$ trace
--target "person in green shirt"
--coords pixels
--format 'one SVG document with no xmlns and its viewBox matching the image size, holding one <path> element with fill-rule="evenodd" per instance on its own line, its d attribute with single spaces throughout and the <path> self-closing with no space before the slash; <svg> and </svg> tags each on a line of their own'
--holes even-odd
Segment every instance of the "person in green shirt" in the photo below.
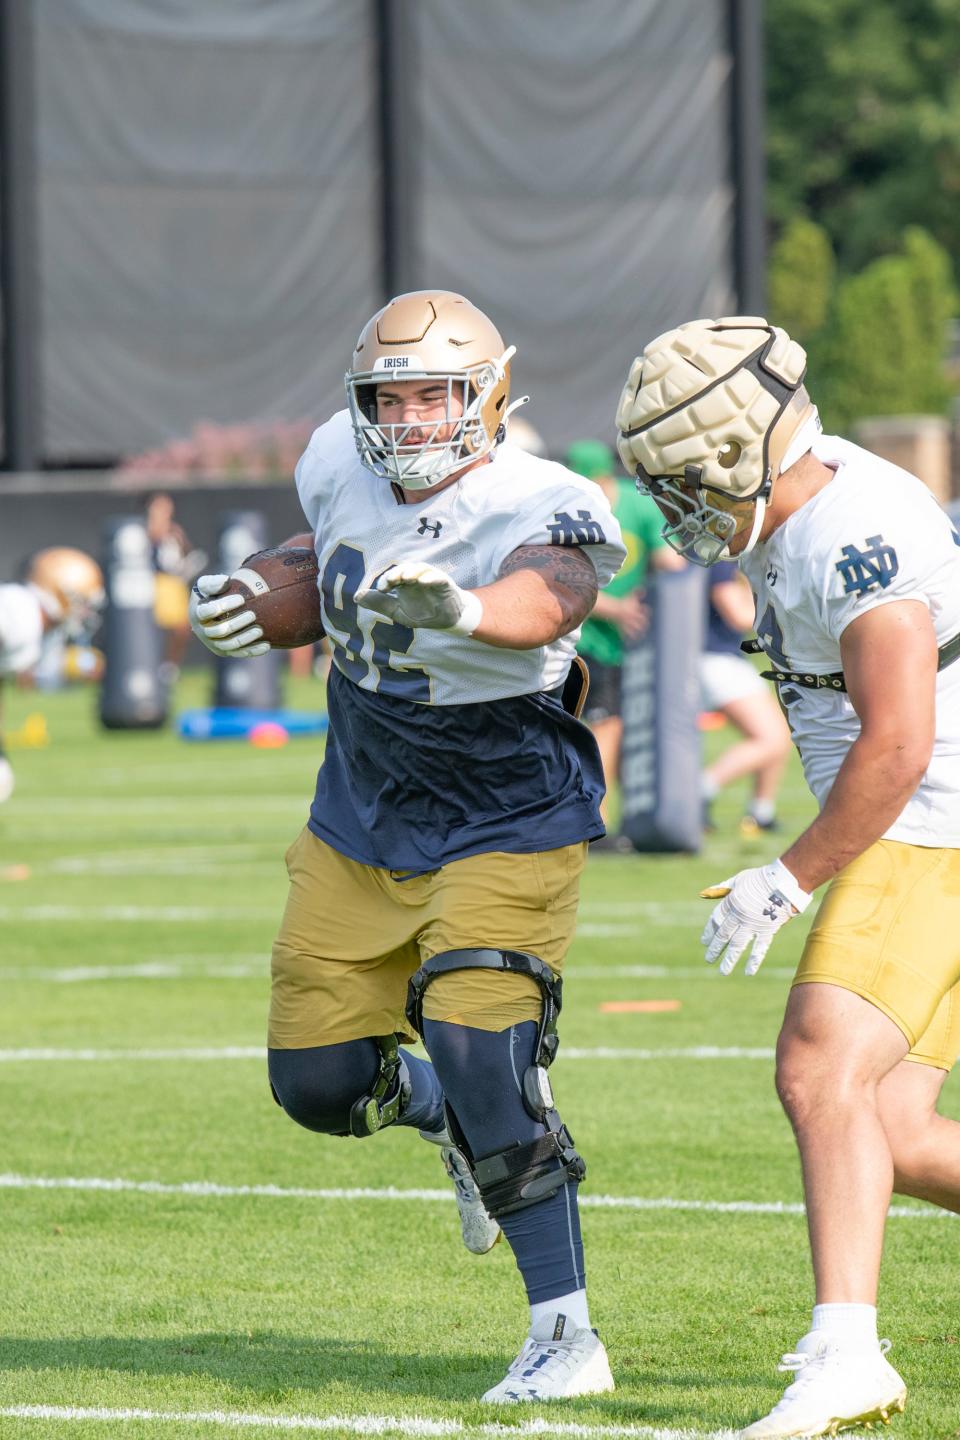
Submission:
<svg viewBox="0 0 960 1440">
<path fill-rule="evenodd" d="M 577 648 L 588 669 L 590 686 L 582 718 L 594 733 L 601 755 L 608 790 L 618 775 L 623 726 L 621 715 L 621 671 L 625 644 L 641 635 L 649 619 L 643 599 L 649 569 L 680 569 L 686 562 L 662 541 L 663 518 L 653 499 L 638 492 L 635 482 L 617 474 L 613 450 L 600 440 L 584 439 L 572 444 L 565 457 L 566 467 L 598 484 L 605 494 L 620 525 L 627 556 L 618 574 L 599 594 L 593 611 L 583 624 Z M 590 849 L 605 848 L 602 841 L 593 843 Z M 606 822 L 607 799 L 600 808 Z M 616 836 L 607 848 L 618 849 Z"/>
</svg>

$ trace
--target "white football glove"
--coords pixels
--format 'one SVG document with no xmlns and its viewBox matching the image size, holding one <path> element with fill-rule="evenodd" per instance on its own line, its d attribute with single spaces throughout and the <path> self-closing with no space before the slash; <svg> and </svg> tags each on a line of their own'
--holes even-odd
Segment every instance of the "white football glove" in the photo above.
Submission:
<svg viewBox="0 0 960 1440">
<path fill-rule="evenodd" d="M 13 770 L 7 758 L 0 753 L 0 803 L 6 802 L 12 795 L 15 787 Z"/>
<path fill-rule="evenodd" d="M 474 592 L 461 589 L 451 577 L 433 565 L 417 561 L 400 561 L 376 575 L 366 575 L 354 598 L 356 603 L 412 628 L 438 629 L 465 636 L 471 635 L 480 623 L 483 611 L 482 602 Z"/>
<path fill-rule="evenodd" d="M 725 951 L 720 966 L 722 975 L 729 975 L 746 948 L 753 943 L 745 974 L 751 976 L 757 973 L 775 934 L 793 915 L 806 909 L 813 897 L 801 889 L 796 879 L 779 858 L 764 867 L 747 869 L 701 892 L 702 898 L 722 898 L 712 912 L 701 937 L 707 963 L 715 963 Z"/>
<path fill-rule="evenodd" d="M 229 658 L 246 658 L 262 654 L 271 649 L 270 643 L 262 639 L 263 632 L 252 611 L 243 608 L 245 604 L 244 597 L 237 595 L 219 595 L 229 580 L 228 575 L 215 574 L 198 576 L 191 591 L 189 609 L 190 623 L 194 633 L 210 651 L 219 656 Z"/>
</svg>

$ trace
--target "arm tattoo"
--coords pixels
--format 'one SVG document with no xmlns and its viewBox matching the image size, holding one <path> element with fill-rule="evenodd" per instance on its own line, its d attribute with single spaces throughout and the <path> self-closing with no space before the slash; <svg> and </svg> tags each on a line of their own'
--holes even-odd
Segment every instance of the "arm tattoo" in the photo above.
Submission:
<svg viewBox="0 0 960 1440">
<path fill-rule="evenodd" d="M 591 559 L 577 547 L 565 547 L 550 545 L 530 545 L 519 547 L 507 556 L 499 570 L 499 579 L 521 570 L 533 570 L 539 572 L 551 593 L 563 610 L 563 623 L 558 634 L 564 634 L 580 625 L 593 608 L 598 594 L 597 574 Z"/>
</svg>

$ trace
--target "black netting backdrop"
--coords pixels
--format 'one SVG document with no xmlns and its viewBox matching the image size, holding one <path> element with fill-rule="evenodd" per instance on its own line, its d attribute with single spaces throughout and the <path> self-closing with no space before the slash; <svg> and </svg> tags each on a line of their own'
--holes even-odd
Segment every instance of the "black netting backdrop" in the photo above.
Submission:
<svg viewBox="0 0 960 1440">
<path fill-rule="evenodd" d="M 733 203 L 729 156 L 730 61 L 724 0 L 486 0 L 481 7 L 422 0 L 416 6 L 421 71 L 417 91 L 421 135 L 422 223 L 418 240 L 423 275 L 436 285 L 468 289 L 519 349 L 513 370 L 518 385 L 533 398 L 527 413 L 555 452 L 580 435 L 612 436 L 615 403 L 631 357 L 665 327 L 702 315 L 729 313 L 734 304 L 732 279 Z"/>
<path fill-rule="evenodd" d="M 55 462 L 131 453 L 188 433 L 195 423 L 324 416 L 342 404 L 342 374 L 360 326 L 380 302 L 383 258 L 375 5 L 369 0 L 35 0 L 44 458 Z M 728 152 L 730 64 L 723 0 L 487 0 L 395 0 L 411 30 L 415 57 L 403 103 L 413 108 L 412 285 L 461 289 L 491 314 L 517 351 L 516 386 L 534 397 L 528 413 L 554 453 L 584 433 L 609 437 L 619 383 L 636 348 L 671 323 L 732 308 L 733 203 Z"/>
<path fill-rule="evenodd" d="M 377 227 L 377 132 L 371 8 L 353 0 L 36 0 L 44 389 L 43 447 L 48 459 L 135 451 L 188 432 L 198 419 L 229 422 L 320 413 L 342 404 L 342 374 L 362 320 L 379 302 L 380 248 Z"/>
</svg>

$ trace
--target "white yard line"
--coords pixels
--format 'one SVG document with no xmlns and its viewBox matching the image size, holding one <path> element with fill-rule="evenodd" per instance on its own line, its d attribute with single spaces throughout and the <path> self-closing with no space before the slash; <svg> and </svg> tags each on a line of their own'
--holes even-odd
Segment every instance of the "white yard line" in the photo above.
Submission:
<svg viewBox="0 0 960 1440">
<path fill-rule="evenodd" d="M 30 967 L 0 967 L 0 981 L 28 981 L 49 984 L 66 984 L 123 980 L 231 979 L 255 977 L 261 979 L 269 976 L 269 956 L 265 954 L 235 963 L 187 964 L 162 961 L 149 961 L 132 965 L 79 966 L 58 968 Z"/>
<path fill-rule="evenodd" d="M 605 902 L 586 901 L 578 908 L 581 919 L 602 922 L 614 917 L 661 918 L 669 917 L 674 920 L 706 921 L 710 911 L 709 902 L 694 899 L 677 901 L 610 900 Z"/>
<path fill-rule="evenodd" d="M 450 1189 L 410 1189 L 361 1187 L 339 1188 L 284 1187 L 270 1184 L 226 1185 L 211 1181 L 180 1182 L 138 1181 L 119 1178 L 0 1174 L 0 1189 L 29 1190 L 61 1190 L 87 1192 L 125 1192 L 158 1195 L 181 1195 L 200 1198 L 238 1198 L 303 1199 L 322 1201 L 365 1200 L 384 1202 L 452 1203 L 455 1198 Z M 734 1200 L 726 1201 L 657 1197 L 594 1195 L 587 1193 L 579 1197 L 580 1207 L 604 1210 L 657 1211 L 803 1216 L 806 1208 L 799 1202 Z M 939 1209 L 892 1205 L 887 1213 L 895 1219 L 952 1220 L 957 1216 Z"/>
<path fill-rule="evenodd" d="M 72 1048 L 35 1047 L 0 1050 L 0 1063 L 57 1062 L 61 1063 L 114 1062 L 151 1062 L 265 1060 L 267 1052 L 264 1046 L 199 1046 L 195 1047 L 126 1049 L 116 1048 Z M 624 1060 L 643 1062 L 670 1060 L 773 1060 L 776 1051 L 770 1047 L 729 1047 L 697 1046 L 682 1048 L 631 1048 L 625 1047 L 561 1048 L 560 1059 L 574 1062 Z"/>
<path fill-rule="evenodd" d="M 130 786 L 143 783 L 145 777 L 158 776 L 166 784 L 171 775 L 170 761 L 139 764 L 135 767 L 99 767 L 84 771 L 83 779 L 94 787 L 110 784 Z M 171 773 L 183 783 L 195 781 L 199 773 L 215 774 L 217 779 L 235 776 L 249 784 L 251 776 L 250 763 L 253 753 L 242 744 L 229 760 L 223 753 L 218 755 L 215 773 L 201 765 L 194 769 L 188 766 Z M 316 763 L 309 754 L 288 752 L 281 756 L 274 752 L 269 761 L 271 779 L 277 779 L 281 772 L 287 772 L 287 778 L 298 778 L 316 767 Z"/>
<path fill-rule="evenodd" d="M 152 822 L 160 812 L 173 813 L 179 818 L 189 817 L 195 825 L 195 813 L 189 809 L 190 804 L 199 805 L 201 816 L 214 809 L 230 812 L 237 818 L 244 812 L 242 802 L 237 796 L 221 792 L 205 793 L 195 788 L 182 796 L 174 796 L 167 793 L 149 796 L 131 795 L 105 798 L 101 796 L 69 795 L 58 798 L 17 798 L 17 817 L 25 819 L 32 815 L 62 816 L 75 813 L 82 818 L 90 816 L 129 815 Z M 305 816 L 310 800 L 303 795 L 283 796 L 257 794 L 255 801 L 256 813 L 299 811 Z"/>
<path fill-rule="evenodd" d="M 559 1058 L 571 1061 L 616 1060 L 642 1061 L 681 1060 L 758 1060 L 772 1061 L 775 1057 L 775 1049 L 771 1047 L 726 1047 L 700 1046 L 680 1048 L 630 1048 L 608 1047 L 578 1048 L 561 1046 Z"/>
<path fill-rule="evenodd" d="M 269 961 L 269 948 L 262 951 L 242 953 L 179 953 L 144 956 L 144 963 L 158 963 L 175 965 L 183 967 L 224 966 L 262 964 L 265 960 Z"/>
<path fill-rule="evenodd" d="M 715 976 L 720 973 L 705 964 L 694 966 L 677 966 L 632 964 L 610 965 L 583 965 L 575 964 L 564 967 L 563 979 L 612 979 L 625 978 L 648 979 L 700 979 Z M 780 967 L 764 965 L 755 978 L 762 976 L 779 979 L 792 978 L 795 973 L 795 967 Z"/>
<path fill-rule="evenodd" d="M 223 1410 L 186 1412 L 133 1408 L 84 1407 L 49 1405 L 0 1406 L 0 1416 L 26 1419 L 125 1422 L 133 1420 L 186 1424 L 215 1424 L 230 1428 L 259 1427 L 281 1431 L 328 1432 L 356 1435 L 396 1435 L 416 1437 L 468 1437 L 557 1436 L 580 1440 L 697 1440 L 735 1440 L 736 1432 L 728 1430 L 706 1432 L 693 1430 L 627 1425 L 601 1425 L 533 1419 L 507 1426 L 496 1423 L 470 1425 L 455 1419 L 436 1420 L 418 1416 L 354 1415 L 317 1416 L 262 1414 Z"/>
<path fill-rule="evenodd" d="M 169 860 L 204 859 L 222 860 L 243 855 L 253 856 L 273 852 L 273 847 L 263 842 L 236 842 L 224 837 L 223 842 L 198 844 L 171 842 L 165 845 L 133 846 L 111 851 L 62 855 L 43 864 L 41 868 L 69 873 L 77 867 L 93 864 L 124 863 L 134 861 L 146 864 Z"/>
<path fill-rule="evenodd" d="M 139 922 L 190 923 L 213 920 L 222 921 L 260 919 L 272 919 L 275 923 L 279 914 L 278 906 L 247 908 L 235 906 L 214 907 L 194 906 L 110 906 L 43 905 L 23 907 L 0 906 L 0 920 L 7 921 L 52 923 L 56 922 L 121 923 Z"/>
<path fill-rule="evenodd" d="M 0 908 L 0 919 L 14 920 L 137 919 L 228 919 L 235 915 L 277 915 L 276 908 L 252 911 L 232 907 L 216 908 L 190 907 L 105 907 L 72 905 L 68 906 L 33 906 L 17 907 L 8 905 Z M 638 926 L 625 923 L 612 925 L 602 923 L 598 925 L 580 925 L 578 933 L 586 938 L 621 935 L 625 938 L 635 934 L 640 939 Z M 651 907 L 647 910 L 636 910 L 637 917 L 658 926 L 671 926 L 691 917 L 678 915 L 667 907 Z M 118 865 L 114 871 L 107 866 L 102 867 L 102 873 L 121 873 L 122 866 Z M 191 864 L 187 873 L 203 871 L 205 866 Z M 83 873 L 78 865 L 71 873 Z M 163 865 L 164 873 L 174 873 Z M 144 866 L 145 873 L 149 873 L 152 867 Z M 131 871 L 137 868 L 132 864 L 126 868 Z M 97 866 L 91 865 L 91 873 Z"/>
<path fill-rule="evenodd" d="M 638 938 L 651 928 L 662 928 L 687 927 L 699 933 L 702 918 L 699 914 L 687 913 L 679 914 L 664 906 L 638 914 L 632 919 L 605 921 L 584 921 L 577 924 L 576 935 L 582 938 L 608 939 L 633 936 Z"/>
<path fill-rule="evenodd" d="M 101 875 L 106 876 L 127 875 L 217 875 L 232 874 L 241 869 L 251 869 L 264 866 L 260 848 L 251 846 L 247 856 L 238 856 L 223 851 L 219 855 L 197 856 L 169 854 L 162 856 L 142 857 L 134 851 L 128 856 L 72 857 L 32 867 L 33 877 L 46 875 L 69 876 Z"/>
<path fill-rule="evenodd" d="M 81 982 L 137 979 L 220 978 L 232 979 L 254 977 L 260 979 L 269 972 L 269 956 L 266 948 L 260 955 L 212 956 L 175 955 L 168 957 L 152 957 L 136 964 L 58 967 L 32 966 L 0 967 L 0 980 L 29 981 L 48 984 L 67 984 Z M 611 981 L 621 979 L 698 980 L 711 977 L 713 972 L 703 966 L 637 965 L 573 965 L 565 968 L 564 975 L 569 980 Z M 759 974 L 768 980 L 793 978 L 793 968 L 765 965 Z"/>
<path fill-rule="evenodd" d="M 119 1049 L 78 1048 L 70 1049 L 38 1047 L 0 1050 L 0 1064 L 11 1063 L 56 1062 L 60 1063 L 115 1062 L 227 1061 L 239 1059 L 265 1061 L 267 1053 L 265 1046 L 246 1046 Z"/>
</svg>

